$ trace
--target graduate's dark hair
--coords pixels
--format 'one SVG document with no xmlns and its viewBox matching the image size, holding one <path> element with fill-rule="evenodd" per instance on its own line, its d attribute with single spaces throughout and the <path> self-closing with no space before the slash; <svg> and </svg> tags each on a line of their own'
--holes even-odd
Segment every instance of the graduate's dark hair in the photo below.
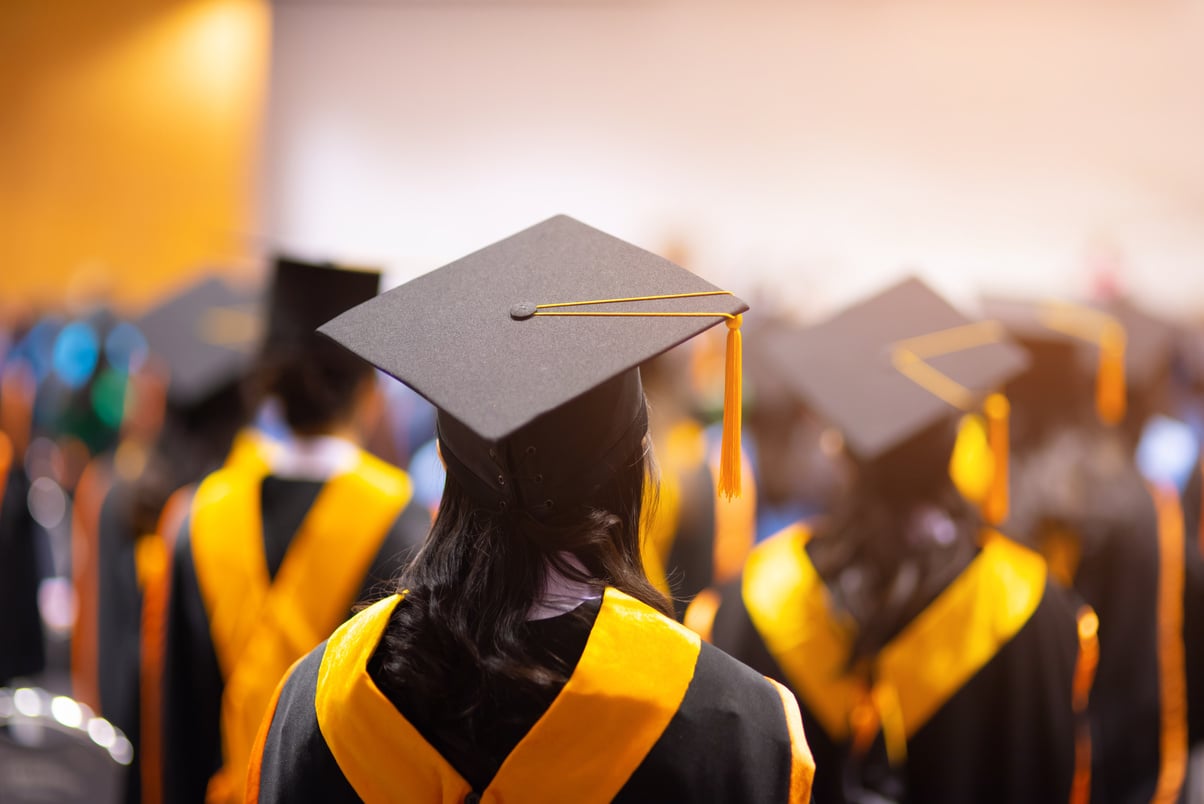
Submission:
<svg viewBox="0 0 1204 804">
<path fill-rule="evenodd" d="M 260 357 L 257 384 L 253 391 L 254 397 L 275 396 L 280 400 L 286 422 L 292 431 L 301 435 L 317 435 L 351 414 L 364 383 L 371 378 L 373 369 L 369 364 L 334 342 L 317 334 L 300 339 L 295 343 L 269 345 Z"/>
<path fill-rule="evenodd" d="M 549 566 L 568 578 L 601 589 L 611 585 L 671 617 L 672 607 L 644 575 L 640 547 L 647 455 L 641 452 L 588 501 L 563 514 L 553 523 L 542 522 L 525 513 L 484 511 L 449 472 L 437 518 L 423 548 L 401 575 L 398 588 L 406 590 L 405 604 L 397 607 L 377 654 L 380 685 L 388 697 L 409 701 L 425 710 L 417 713 L 422 721 L 438 723 L 442 732 L 464 743 L 456 747 L 470 752 L 481 737 L 479 713 L 499 700 L 525 700 L 565 680 L 571 668 L 545 652 L 536 653 L 528 640 L 528 613 L 543 589 Z M 571 554 L 581 568 L 562 559 Z"/>
<path fill-rule="evenodd" d="M 858 625 L 850 663 L 874 655 L 944 589 L 976 551 L 981 520 L 975 508 L 961 496 L 949 475 L 948 464 L 956 437 L 956 424 L 951 421 L 938 424 L 882 457 L 858 466 L 852 483 L 827 521 L 821 524 L 808 548 L 817 570 L 824 579 L 838 606 L 854 616 Z"/>
</svg>

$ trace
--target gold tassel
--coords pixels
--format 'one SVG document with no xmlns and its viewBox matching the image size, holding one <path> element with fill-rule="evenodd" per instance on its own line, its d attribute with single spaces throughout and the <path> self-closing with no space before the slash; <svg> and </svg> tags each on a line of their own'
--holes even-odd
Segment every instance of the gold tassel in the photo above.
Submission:
<svg viewBox="0 0 1204 804">
<path fill-rule="evenodd" d="M 984 508 L 994 473 L 994 460 L 990 447 L 985 420 L 981 413 L 965 414 L 959 422 L 955 445 L 949 461 L 949 475 L 962 496 L 980 508 Z"/>
<path fill-rule="evenodd" d="M 718 492 L 729 500 L 741 495 L 741 463 L 742 373 L 742 315 L 737 315 L 726 320 L 728 330 L 726 346 L 724 406 Z"/>
<path fill-rule="evenodd" d="M 1096 380 L 1096 405 L 1097 413 L 1102 421 L 1109 425 L 1118 425 L 1125 415 L 1126 403 L 1125 353 L 1126 345 L 1126 337 L 1123 327 L 1114 322 L 1105 325 L 1100 335 L 1099 348 L 1099 363 Z"/>
<path fill-rule="evenodd" d="M 1006 397 L 999 392 L 988 397 L 984 405 L 987 422 L 988 441 L 994 460 L 994 469 L 983 507 L 984 518 L 991 524 L 998 525 L 1007 518 L 1009 505 L 1009 425 L 1010 405 Z"/>
</svg>

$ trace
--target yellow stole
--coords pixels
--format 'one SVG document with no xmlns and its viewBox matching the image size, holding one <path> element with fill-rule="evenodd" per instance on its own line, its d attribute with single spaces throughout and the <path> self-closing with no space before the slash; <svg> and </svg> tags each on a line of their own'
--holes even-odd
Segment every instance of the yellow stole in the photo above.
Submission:
<svg viewBox="0 0 1204 804">
<path fill-rule="evenodd" d="M 292 663 L 322 641 L 345 618 L 392 523 L 410 499 L 412 488 L 405 473 L 363 452 L 355 469 L 329 479 L 299 528 L 274 579 L 269 578 L 263 545 L 260 493 L 263 470 L 227 468 L 208 476 L 196 491 L 191 522 L 191 548 L 201 595 L 209 620 L 211 636 L 224 681 L 221 715 L 223 766 L 210 782 L 208 801 L 240 801 L 253 742 L 276 685 Z"/>
<path fill-rule="evenodd" d="M 268 474 L 270 470 L 270 454 L 276 447 L 272 444 L 271 440 L 254 429 L 249 427 L 242 429 L 236 434 L 222 468 L 236 468 L 264 475 Z"/>
<path fill-rule="evenodd" d="M 832 608 L 824 585 L 804 550 L 810 535 L 806 527 L 795 525 L 759 545 L 751 554 L 744 573 L 742 597 L 753 624 L 799 696 L 832 739 L 862 745 L 881 729 L 893 762 L 905 758 L 906 742 L 1028 622 L 1043 596 L 1047 571 L 1041 557 L 997 534 L 988 531 L 981 552 L 959 576 L 875 658 L 870 674 L 854 674 L 848 667 L 855 623 Z"/>
<path fill-rule="evenodd" d="M 609 587 L 579 663 L 557 698 L 503 763 L 495 778 L 480 795 L 480 801 L 490 804 L 509 802 L 605 802 L 614 798 L 659 739 L 680 706 L 695 671 L 700 645 L 697 635 L 617 590 Z M 319 729 L 344 775 L 362 800 L 376 802 L 461 802 L 473 791 L 467 781 L 437 752 L 378 689 L 366 668 L 401 597 L 393 596 L 356 615 L 333 634 L 327 645 L 320 668 L 315 704 Z"/>
</svg>

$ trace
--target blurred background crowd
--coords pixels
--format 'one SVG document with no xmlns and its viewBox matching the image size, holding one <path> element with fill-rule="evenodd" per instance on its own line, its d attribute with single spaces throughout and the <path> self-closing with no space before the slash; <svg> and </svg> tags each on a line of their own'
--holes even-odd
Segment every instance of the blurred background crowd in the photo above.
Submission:
<svg viewBox="0 0 1204 804">
<path fill-rule="evenodd" d="M 0 717 L 38 709 L 33 686 L 82 702 L 86 710 L 46 697 L 44 712 L 85 731 L 123 768 L 135 759 L 145 591 L 170 557 L 143 545 L 143 535 L 162 531 L 170 496 L 222 463 L 240 433 L 285 442 L 291 429 L 262 373 L 261 351 L 279 256 L 381 269 L 387 289 L 544 218 L 566 212 L 686 267 L 748 300 L 744 358 L 746 494 L 734 504 L 717 503 L 707 457 L 717 451 L 724 387 L 722 333 L 714 332 L 644 368 L 664 486 L 644 557 L 651 579 L 675 593 L 679 616 L 697 592 L 737 577 L 749 548 L 789 524 L 830 514 L 853 473 L 842 424 L 793 385 L 763 345 L 914 275 L 973 318 L 1000 319 L 1048 374 L 1013 394 L 1012 529 L 1041 530 L 1025 501 L 1053 487 L 1084 531 L 1147 508 L 1066 464 L 1106 465 L 1092 418 L 1107 339 L 1094 329 L 1067 359 L 998 300 L 1084 305 L 1124 327 L 1127 405 L 1109 421 L 1108 454 L 1182 502 L 1187 549 L 1204 543 L 1200 512 L 1204 374 L 1204 5 L 1186 0 L 801 2 L 706 0 L 117 0 L 109 3 L 9 1 L 0 11 L 0 685 L 22 690 L 0 700 Z M 381 374 L 362 439 L 371 453 L 409 472 L 416 498 L 433 515 L 443 486 L 431 405 Z M 115 544 L 104 533 L 114 488 L 133 495 Z M 127 608 L 98 614 L 108 583 L 134 589 Z M 1066 381 L 1061 418 L 1023 414 L 1048 405 L 1053 381 Z M 1045 554 L 1072 584 L 1078 564 L 1052 546 Z M 1183 795 L 1204 784 L 1199 773 L 1185 775 Z M 94 712 L 119 727 L 92 726 Z"/>
</svg>

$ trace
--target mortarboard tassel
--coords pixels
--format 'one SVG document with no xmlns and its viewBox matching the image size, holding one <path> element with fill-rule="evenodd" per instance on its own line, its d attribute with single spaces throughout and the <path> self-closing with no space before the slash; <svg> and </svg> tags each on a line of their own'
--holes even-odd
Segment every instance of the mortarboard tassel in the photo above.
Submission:
<svg viewBox="0 0 1204 804">
<path fill-rule="evenodd" d="M 644 301 L 732 295 L 729 290 L 708 291 L 537 304 L 524 316 L 661 317 L 723 317 L 728 328 L 726 346 L 723 434 L 720 459 L 718 493 L 729 500 L 741 495 L 741 470 L 742 356 L 741 315 L 715 312 L 669 311 L 637 311 L 629 312 L 607 311 L 596 312 L 582 311 L 566 311 L 560 308 L 591 305 L 630 303 Z"/>
<path fill-rule="evenodd" d="M 1086 804 L 1090 800 L 1091 780 L 1091 735 L 1085 716 L 1099 658 L 1098 628 L 1099 624 L 1098 616 L 1090 606 L 1083 605 L 1076 614 L 1079 643 L 1079 653 L 1074 672 L 1072 706 L 1077 722 L 1075 744 L 1075 767 L 1070 800 L 1071 804 Z"/>
<path fill-rule="evenodd" d="M 718 493 L 729 500 L 741 495 L 741 473 L 742 365 L 742 336 L 741 332 L 742 316 L 736 315 L 726 320 L 728 330 L 726 344 L 725 367 L 724 407 Z"/>
<path fill-rule="evenodd" d="M 1099 362 L 1096 379 L 1096 413 L 1105 424 L 1114 425 L 1119 424 L 1125 415 L 1126 403 L 1125 354 L 1126 344 L 1126 336 L 1123 328 L 1117 323 L 1111 322 L 1105 325 L 1100 335 L 1099 346 Z"/>
<path fill-rule="evenodd" d="M 1009 427 L 1010 405 L 1006 397 L 1000 393 L 994 393 L 988 397 L 984 404 L 984 410 L 987 422 L 987 438 L 994 461 L 994 467 L 989 488 L 983 503 L 983 516 L 991 525 L 999 525 L 1007 518 L 1009 506 Z"/>
</svg>

